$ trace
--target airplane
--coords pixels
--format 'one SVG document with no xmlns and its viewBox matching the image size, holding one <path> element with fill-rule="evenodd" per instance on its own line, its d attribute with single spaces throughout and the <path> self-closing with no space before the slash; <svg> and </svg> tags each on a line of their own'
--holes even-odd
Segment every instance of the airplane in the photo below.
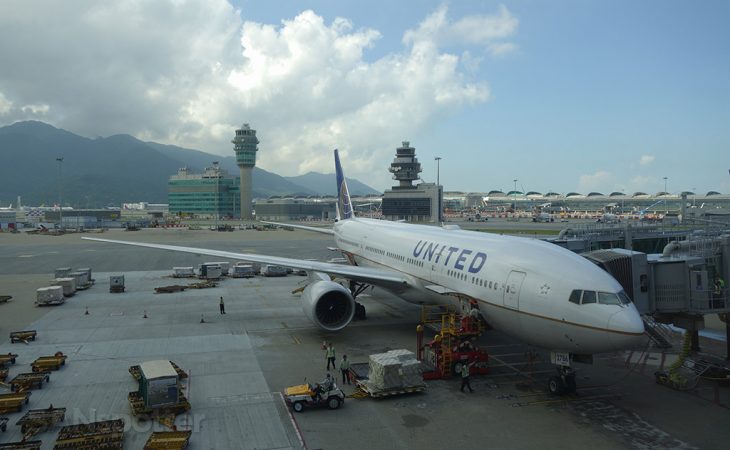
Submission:
<svg viewBox="0 0 730 450">
<path fill-rule="evenodd" d="M 595 222 L 609 224 L 616 223 L 620 223 L 620 219 L 616 214 L 610 213 L 603 213 Z"/>
<path fill-rule="evenodd" d="M 544 212 L 540 212 L 533 215 L 532 221 L 535 222 L 554 222 L 554 217 L 552 214 Z"/>
<path fill-rule="evenodd" d="M 184 252 L 284 266 L 305 270 L 310 278 L 302 294 L 302 307 L 306 316 L 321 329 L 331 332 L 342 330 L 351 322 L 357 308 L 363 308 L 354 299 L 364 287 L 376 286 L 389 291 L 404 300 L 416 304 L 447 305 L 476 304 L 480 315 L 490 326 L 531 345 L 551 350 L 551 359 L 557 366 L 559 375 L 550 378 L 548 386 L 552 393 L 575 391 L 575 374 L 570 361 L 590 361 L 593 354 L 633 348 L 644 339 L 644 324 L 636 308 L 617 281 L 610 275 L 586 259 L 566 249 L 541 240 L 462 230 L 453 224 L 437 227 L 355 217 L 351 200 L 337 150 L 334 154 L 338 192 L 337 220 L 331 229 L 289 224 L 285 226 L 332 235 L 339 250 L 347 257 L 351 265 L 197 248 L 84 237 L 88 240 Z M 349 289 L 331 278 L 339 277 L 350 281 Z"/>
</svg>

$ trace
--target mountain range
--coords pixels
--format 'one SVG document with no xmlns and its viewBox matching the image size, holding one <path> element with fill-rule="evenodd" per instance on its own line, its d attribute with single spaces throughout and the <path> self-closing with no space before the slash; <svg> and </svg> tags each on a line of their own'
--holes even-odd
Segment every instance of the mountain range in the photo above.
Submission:
<svg viewBox="0 0 730 450">
<path fill-rule="evenodd" d="M 215 160 L 220 161 L 220 166 L 234 176 L 239 172 L 233 156 L 221 156 L 176 146 L 142 141 L 125 134 L 89 139 L 39 121 L 24 121 L 0 128 L 0 206 L 15 203 L 17 196 L 21 196 L 23 204 L 42 205 L 58 204 L 59 198 L 59 180 L 62 180 L 61 193 L 64 205 L 83 207 L 119 206 L 123 202 L 167 203 L 167 185 L 169 177 L 185 166 L 195 172 L 200 172 Z M 335 174 L 312 173 L 286 178 L 256 167 L 253 171 L 253 195 L 260 198 L 289 195 L 320 196 L 336 194 Z M 348 179 L 348 186 L 352 195 L 378 195 L 377 191 L 355 179 Z"/>
</svg>

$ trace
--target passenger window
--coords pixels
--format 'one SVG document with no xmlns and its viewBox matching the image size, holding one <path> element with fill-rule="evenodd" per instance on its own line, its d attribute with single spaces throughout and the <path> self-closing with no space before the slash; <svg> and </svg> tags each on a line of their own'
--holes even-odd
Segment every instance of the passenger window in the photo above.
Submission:
<svg viewBox="0 0 730 450">
<path fill-rule="evenodd" d="M 582 304 L 596 303 L 596 292 L 594 291 L 583 291 L 582 302 Z"/>
<path fill-rule="evenodd" d="M 580 304 L 581 297 L 582 291 L 580 290 L 573 290 L 570 295 L 569 300 L 571 302 L 576 304 Z"/>
<path fill-rule="evenodd" d="M 598 292 L 598 303 L 606 305 L 620 305 L 620 303 L 617 295 L 612 293 L 602 292 Z"/>
</svg>

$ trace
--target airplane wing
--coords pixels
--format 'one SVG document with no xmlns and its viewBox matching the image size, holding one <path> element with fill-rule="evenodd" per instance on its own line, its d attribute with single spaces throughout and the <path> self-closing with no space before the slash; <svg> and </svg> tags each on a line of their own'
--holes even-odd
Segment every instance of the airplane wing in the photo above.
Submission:
<svg viewBox="0 0 730 450">
<path fill-rule="evenodd" d="M 334 235 L 334 230 L 330 228 L 314 227 L 295 224 L 285 223 L 281 223 L 265 221 L 260 221 L 263 223 L 280 226 L 283 227 L 287 227 L 309 231 L 330 235 Z"/>
<path fill-rule="evenodd" d="M 207 255 L 254 262 L 265 264 L 279 265 L 308 271 L 325 273 L 331 275 L 338 276 L 363 283 L 393 288 L 404 287 L 409 281 L 399 272 L 364 267 L 297 259 L 256 254 L 242 253 L 199 248 L 146 243 L 84 237 L 81 239 L 103 242 L 190 253 L 200 255 Z"/>
</svg>

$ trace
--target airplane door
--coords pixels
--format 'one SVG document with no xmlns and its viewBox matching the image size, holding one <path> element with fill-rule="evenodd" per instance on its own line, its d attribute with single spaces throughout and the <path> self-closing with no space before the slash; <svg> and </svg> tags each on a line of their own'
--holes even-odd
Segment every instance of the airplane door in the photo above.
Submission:
<svg viewBox="0 0 730 450">
<path fill-rule="evenodd" d="M 519 309 L 519 298 L 521 287 L 526 276 L 526 273 L 517 271 L 511 271 L 508 277 L 503 297 L 503 303 L 506 308 Z"/>
</svg>

